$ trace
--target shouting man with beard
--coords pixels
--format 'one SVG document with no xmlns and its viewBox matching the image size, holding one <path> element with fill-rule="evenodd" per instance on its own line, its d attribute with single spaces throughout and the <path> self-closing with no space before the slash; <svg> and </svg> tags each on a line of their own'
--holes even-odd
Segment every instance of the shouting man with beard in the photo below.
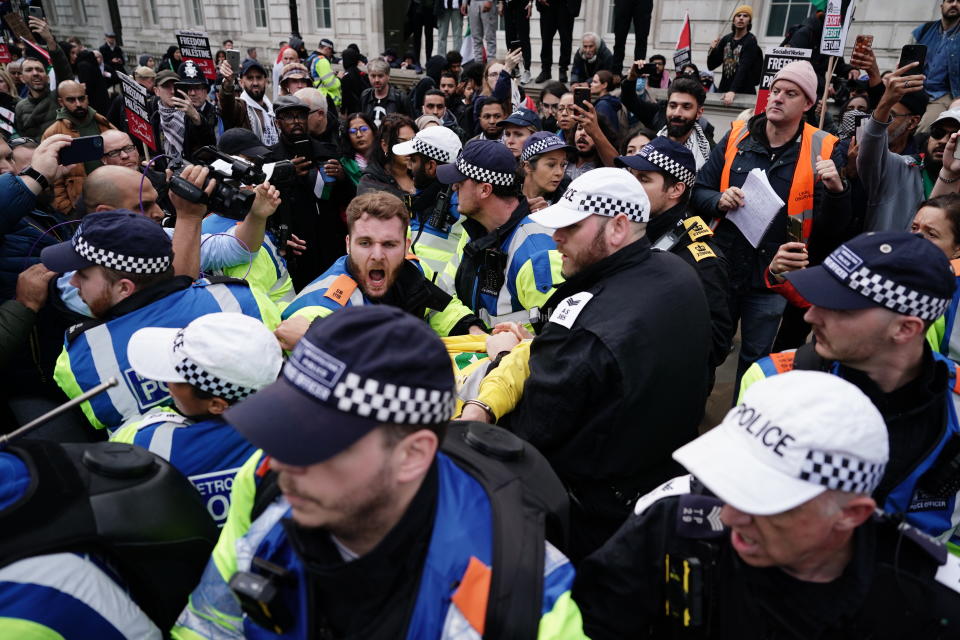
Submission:
<svg viewBox="0 0 960 640">
<path fill-rule="evenodd" d="M 95 111 L 89 104 L 87 93 L 84 85 L 72 80 L 67 80 L 60 83 L 57 90 L 59 107 L 56 121 L 43 133 L 43 140 L 55 134 L 65 134 L 74 138 L 99 135 L 103 132 L 114 128 L 105 117 Z M 103 164 L 100 160 L 92 160 L 87 162 L 74 164 L 72 169 L 55 180 L 53 206 L 62 213 L 68 214 L 73 210 L 75 200 L 80 196 L 86 175 Z"/>
<path fill-rule="evenodd" d="M 346 241 L 347 254 L 340 258 L 324 273 L 303 289 L 297 297 L 282 313 L 281 333 L 297 332 L 302 336 L 313 319 L 328 316 L 342 308 L 373 304 L 388 304 L 425 319 L 440 336 L 482 332 L 481 323 L 459 300 L 443 291 L 427 278 L 416 257 L 409 255 L 410 240 L 407 236 L 409 217 L 406 207 L 398 197 L 382 191 L 375 191 L 354 198 L 346 210 L 347 234 Z"/>
<path fill-rule="evenodd" d="M 944 112 L 932 123 L 924 155 L 903 156 L 927 106 L 927 94 L 924 90 L 924 78 L 914 63 L 892 73 L 888 76 L 886 89 L 872 116 L 866 119 L 863 130 L 857 141 L 860 147 L 857 162 L 857 170 L 868 198 L 864 230 L 905 230 L 909 228 L 913 213 L 921 202 L 930 197 L 953 191 L 960 185 L 953 176 L 942 173 L 944 149 L 952 134 L 960 130 L 960 111 L 950 110 Z"/>
</svg>

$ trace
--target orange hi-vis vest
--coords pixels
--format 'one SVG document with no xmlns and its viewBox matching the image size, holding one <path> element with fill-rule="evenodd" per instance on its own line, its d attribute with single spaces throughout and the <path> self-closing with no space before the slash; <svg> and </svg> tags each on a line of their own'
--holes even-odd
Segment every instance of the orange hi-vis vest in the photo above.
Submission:
<svg viewBox="0 0 960 640">
<path fill-rule="evenodd" d="M 832 156 L 833 149 L 839 138 L 809 124 L 805 124 L 798 158 L 792 179 L 791 187 L 787 203 L 787 214 L 802 220 L 802 241 L 807 242 L 812 228 L 814 200 L 814 188 L 817 175 L 816 165 L 821 157 L 828 159 Z M 739 145 L 750 133 L 745 121 L 736 121 L 732 123 L 725 152 L 725 160 L 721 177 L 720 192 L 726 191 L 730 186 L 730 174 L 732 166 L 739 152 Z"/>
</svg>

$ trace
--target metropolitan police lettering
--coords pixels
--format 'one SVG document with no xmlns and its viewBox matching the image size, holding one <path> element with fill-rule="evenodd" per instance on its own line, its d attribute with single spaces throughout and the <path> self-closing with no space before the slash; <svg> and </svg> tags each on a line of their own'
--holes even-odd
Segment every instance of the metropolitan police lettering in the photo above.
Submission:
<svg viewBox="0 0 960 640">
<path fill-rule="evenodd" d="M 783 457 L 783 449 L 795 440 L 794 436 L 784 433 L 782 428 L 763 418 L 762 414 L 742 403 L 733 412 L 733 418 L 739 426 L 743 428 L 745 432 L 760 442 L 766 447 L 771 449 L 777 456 Z"/>
<path fill-rule="evenodd" d="M 221 528 L 226 521 L 230 503 L 230 495 L 234 478 L 240 467 L 230 469 L 222 470 L 209 473 L 190 476 L 189 479 L 198 490 L 209 513 L 216 523 Z"/>
<path fill-rule="evenodd" d="M 345 364 L 312 344 L 306 340 L 300 340 L 283 369 L 283 375 L 293 384 L 320 399 L 326 401 L 340 379 L 345 369 Z"/>
</svg>

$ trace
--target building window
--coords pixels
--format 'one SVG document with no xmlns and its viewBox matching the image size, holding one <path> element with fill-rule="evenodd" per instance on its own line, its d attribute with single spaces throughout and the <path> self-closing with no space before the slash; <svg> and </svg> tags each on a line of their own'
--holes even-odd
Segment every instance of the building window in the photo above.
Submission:
<svg viewBox="0 0 960 640">
<path fill-rule="evenodd" d="M 314 0 L 316 27 L 319 29 L 329 29 L 332 25 L 330 0 Z"/>
<path fill-rule="evenodd" d="M 783 37 L 789 27 L 802 22 L 815 11 L 815 7 L 807 0 L 772 0 L 766 32 L 766 37 Z"/>
<path fill-rule="evenodd" d="M 608 0 L 607 25 L 606 33 L 615 33 L 614 7 L 617 0 Z M 635 34 L 635 27 L 631 18 L 628 34 Z"/>
<path fill-rule="evenodd" d="M 268 25 L 267 20 L 267 15 L 266 0 L 254 0 L 253 3 L 254 24 L 256 28 L 267 28 Z"/>
<path fill-rule="evenodd" d="M 204 17 L 202 0 L 188 0 L 188 17 L 191 22 L 191 26 L 204 27 Z"/>
</svg>

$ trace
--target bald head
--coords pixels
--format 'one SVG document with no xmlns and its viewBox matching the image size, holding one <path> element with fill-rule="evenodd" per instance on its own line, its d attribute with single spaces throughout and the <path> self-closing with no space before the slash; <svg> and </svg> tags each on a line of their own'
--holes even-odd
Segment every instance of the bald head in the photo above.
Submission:
<svg viewBox="0 0 960 640">
<path fill-rule="evenodd" d="M 327 98 L 317 89 L 308 87 L 298 90 L 294 95 L 307 105 L 310 109 L 308 120 L 308 131 L 311 136 L 320 137 L 324 134 L 327 128 Z"/>
<path fill-rule="evenodd" d="M 163 217 L 163 212 L 157 203 L 158 194 L 149 179 L 143 179 L 143 174 L 124 166 L 105 165 L 96 169 L 87 176 L 83 185 L 83 198 L 87 213 L 124 209 L 143 214 L 159 223 Z M 141 184 L 143 208 L 141 212 L 140 196 Z"/>
<path fill-rule="evenodd" d="M 88 100 L 85 87 L 81 84 L 72 80 L 67 80 L 59 84 L 57 90 L 58 102 L 69 114 L 73 118 L 79 121 L 86 119 L 89 112 Z"/>
<path fill-rule="evenodd" d="M 133 170 L 137 170 L 139 166 L 140 154 L 127 133 L 114 129 L 102 131 L 104 157 L 102 159 L 105 165 L 126 167 Z"/>
</svg>

